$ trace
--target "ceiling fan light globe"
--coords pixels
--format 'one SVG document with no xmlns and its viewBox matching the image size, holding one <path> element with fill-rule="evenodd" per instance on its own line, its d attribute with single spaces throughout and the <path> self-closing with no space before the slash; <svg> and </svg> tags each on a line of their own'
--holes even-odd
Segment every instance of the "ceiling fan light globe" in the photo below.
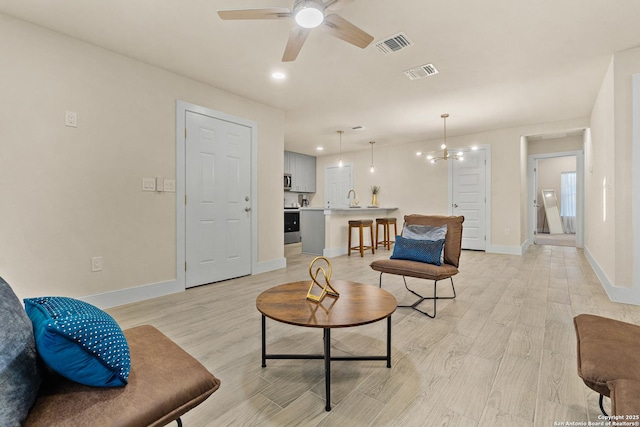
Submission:
<svg viewBox="0 0 640 427">
<path fill-rule="evenodd" d="M 294 7 L 294 19 L 298 25 L 304 28 L 314 28 L 320 25 L 324 19 L 324 12 L 322 4 L 316 1 L 310 0 L 298 1 Z"/>
</svg>

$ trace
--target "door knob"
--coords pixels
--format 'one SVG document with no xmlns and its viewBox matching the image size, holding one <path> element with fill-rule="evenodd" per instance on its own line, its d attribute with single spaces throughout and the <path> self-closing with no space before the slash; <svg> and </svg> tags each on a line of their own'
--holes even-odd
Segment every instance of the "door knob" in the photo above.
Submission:
<svg viewBox="0 0 640 427">
<path fill-rule="evenodd" d="M 251 211 L 251 208 L 249 207 L 245 207 L 245 212 L 247 212 Z"/>
</svg>

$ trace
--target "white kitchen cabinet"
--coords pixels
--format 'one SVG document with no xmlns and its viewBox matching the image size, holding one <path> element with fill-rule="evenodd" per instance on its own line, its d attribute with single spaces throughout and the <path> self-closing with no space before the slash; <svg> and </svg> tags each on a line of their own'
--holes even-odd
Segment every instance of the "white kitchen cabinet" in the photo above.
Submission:
<svg viewBox="0 0 640 427">
<path fill-rule="evenodd" d="M 284 173 L 286 174 L 290 174 L 291 172 L 290 164 L 291 152 L 285 151 L 284 154 Z"/>
<path fill-rule="evenodd" d="M 312 193 L 316 192 L 316 158 L 313 156 L 309 156 L 304 154 L 292 152 L 285 152 L 285 173 L 290 173 L 292 176 L 291 192 Z"/>
</svg>

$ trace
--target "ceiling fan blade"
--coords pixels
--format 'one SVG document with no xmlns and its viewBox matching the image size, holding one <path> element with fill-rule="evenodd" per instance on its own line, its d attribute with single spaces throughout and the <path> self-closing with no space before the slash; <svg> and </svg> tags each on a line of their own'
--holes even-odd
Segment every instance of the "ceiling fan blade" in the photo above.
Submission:
<svg viewBox="0 0 640 427">
<path fill-rule="evenodd" d="M 287 8 L 273 7 L 275 8 L 255 9 L 222 10 L 218 10 L 217 12 L 221 19 L 226 20 L 241 20 L 264 19 L 275 19 L 287 17 L 291 17 L 291 10 Z"/>
<path fill-rule="evenodd" d="M 303 28 L 296 25 L 292 28 L 285 50 L 282 60 L 284 62 L 289 62 L 294 61 L 297 57 L 305 41 L 311 30 L 312 29 Z"/>
<path fill-rule="evenodd" d="M 364 49 L 366 47 L 375 39 L 369 34 L 352 24 L 348 21 L 340 16 L 335 14 L 326 15 L 321 27 L 331 35 L 354 45 Z"/>
<path fill-rule="evenodd" d="M 326 10 L 336 11 L 341 9 L 345 6 L 353 1 L 354 0 L 323 0 Z"/>
</svg>

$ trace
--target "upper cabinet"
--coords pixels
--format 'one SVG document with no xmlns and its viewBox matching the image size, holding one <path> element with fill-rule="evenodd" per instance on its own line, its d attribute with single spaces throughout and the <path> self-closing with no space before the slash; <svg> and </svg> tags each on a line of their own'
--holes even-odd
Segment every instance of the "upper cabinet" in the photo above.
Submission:
<svg viewBox="0 0 640 427">
<path fill-rule="evenodd" d="M 285 151 L 284 154 L 284 172 L 285 174 L 289 174 L 291 173 L 290 162 L 291 154 L 297 154 L 287 151 Z"/>
<path fill-rule="evenodd" d="M 316 157 L 299 153 L 284 151 L 284 173 L 289 173 L 292 177 L 292 181 L 291 192 L 313 193 L 316 192 Z"/>
</svg>

